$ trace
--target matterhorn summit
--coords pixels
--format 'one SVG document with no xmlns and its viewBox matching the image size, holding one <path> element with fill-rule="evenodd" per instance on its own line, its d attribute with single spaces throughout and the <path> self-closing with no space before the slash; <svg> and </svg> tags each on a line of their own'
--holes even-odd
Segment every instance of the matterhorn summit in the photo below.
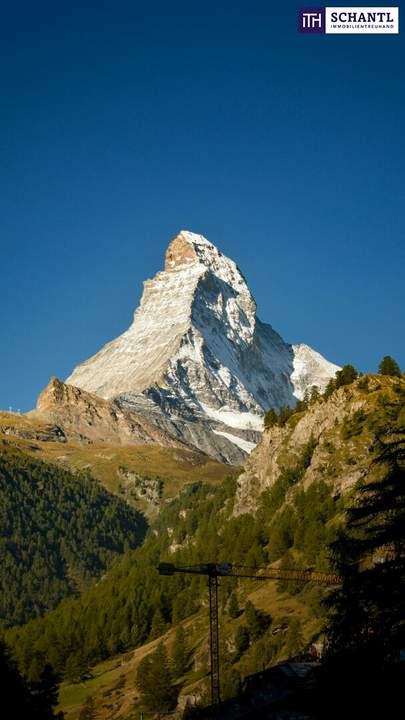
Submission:
<svg viewBox="0 0 405 720">
<path fill-rule="evenodd" d="M 129 329 L 75 369 L 65 383 L 115 402 L 123 409 L 143 415 L 173 436 L 195 446 L 219 459 L 239 463 L 258 441 L 266 409 L 294 404 L 312 384 L 322 389 L 339 368 L 306 345 L 289 345 L 267 324 L 261 322 L 256 316 L 256 304 L 244 277 L 235 262 L 225 256 L 203 236 L 183 230 L 168 246 L 164 271 L 158 272 L 153 280 L 146 280 L 140 304 Z"/>
</svg>

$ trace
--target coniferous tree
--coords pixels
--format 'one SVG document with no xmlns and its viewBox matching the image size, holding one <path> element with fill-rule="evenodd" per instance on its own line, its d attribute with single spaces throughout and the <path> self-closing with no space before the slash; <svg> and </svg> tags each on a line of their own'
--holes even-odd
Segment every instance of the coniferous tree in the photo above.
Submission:
<svg viewBox="0 0 405 720">
<path fill-rule="evenodd" d="M 327 400 L 332 394 L 336 388 L 336 383 L 335 378 L 330 378 L 328 382 L 324 391 L 323 396 Z"/>
<path fill-rule="evenodd" d="M 87 678 L 90 671 L 89 664 L 83 652 L 83 649 L 79 646 L 77 650 L 69 655 L 67 659 L 64 674 L 65 679 L 73 683 L 79 682 Z"/>
<path fill-rule="evenodd" d="M 376 456 L 372 464 L 375 474 L 359 491 L 355 504 L 347 511 L 347 527 L 332 547 L 337 570 L 343 579 L 342 586 L 328 598 L 331 613 L 326 630 L 328 639 L 327 652 L 320 674 L 316 718 L 323 718 L 337 686 L 346 688 L 344 695 L 336 695 L 333 707 L 327 714 L 331 719 L 340 718 L 347 713 L 347 698 L 350 698 L 350 711 L 353 717 L 394 717 L 396 713 L 392 709 L 399 701 L 403 683 L 399 653 L 405 642 L 403 622 L 405 585 L 405 427 L 397 426 L 386 431 L 375 443 Z"/>
<path fill-rule="evenodd" d="M 372 466 L 378 475 L 378 479 L 372 479 L 360 488 L 356 503 L 347 511 L 347 528 L 333 547 L 336 564 L 344 580 L 342 590 L 332 596 L 336 606 L 331 627 L 331 641 L 339 650 L 346 645 L 350 648 L 369 643 L 371 635 L 376 642 L 378 637 L 384 646 L 385 642 L 392 643 L 392 630 L 400 621 L 404 607 L 402 601 L 405 583 L 405 427 L 396 427 L 376 440 L 374 447 L 376 454 Z"/>
<path fill-rule="evenodd" d="M 341 387 L 352 383 L 359 377 L 359 373 L 353 365 L 347 364 L 341 368 L 341 370 L 337 371 L 334 378 L 330 378 L 323 394 L 324 399 L 328 399 L 335 390 Z"/>
<path fill-rule="evenodd" d="M 2 684 L 1 703 L 2 710 L 9 713 L 6 717 L 25 718 L 32 720 L 63 720 L 63 713 L 54 714 L 53 709 L 57 703 L 58 695 L 58 687 L 56 679 L 50 668 L 46 666 L 37 683 L 28 684 L 21 675 L 5 644 L 0 639 L 0 675 Z"/>
<path fill-rule="evenodd" d="M 278 425 L 283 426 L 291 416 L 294 412 L 294 411 L 291 407 L 287 406 L 281 406 L 279 410 L 278 417 Z"/>
<path fill-rule="evenodd" d="M 280 579 L 277 584 L 277 587 L 280 592 L 286 592 L 291 595 L 298 594 L 302 589 L 302 583 L 289 579 Z M 279 569 L 282 571 L 287 571 L 293 568 L 298 569 L 305 569 L 300 561 L 297 561 L 293 556 L 289 550 L 283 556 L 279 565 Z"/>
<path fill-rule="evenodd" d="M 293 617 L 289 622 L 286 641 L 286 651 L 290 656 L 294 656 L 298 654 L 302 649 L 303 645 L 303 637 L 301 623 L 299 618 Z"/>
<path fill-rule="evenodd" d="M 144 658 L 139 664 L 136 679 L 136 684 L 140 692 L 142 704 L 148 711 L 159 713 L 168 712 L 176 707 L 177 696 L 177 692 L 172 682 L 169 664 L 166 650 L 162 642 L 157 649 L 152 653 Z"/>
<path fill-rule="evenodd" d="M 0 452 L 0 506 L 2 510 L 0 518 L 0 625 L 7 627 L 14 624 L 20 624 L 58 605 L 63 598 L 69 595 L 77 595 L 79 590 L 83 590 L 111 564 L 112 560 L 123 552 L 125 541 L 132 549 L 143 540 L 147 526 L 144 516 L 131 508 L 122 500 L 108 492 L 87 474 L 75 473 L 51 463 L 42 462 L 19 451 L 18 453 Z"/>
<path fill-rule="evenodd" d="M 38 653 L 32 654 L 32 656 L 28 654 L 29 662 L 28 667 L 24 670 L 24 674 L 28 681 L 34 684 L 40 682 L 41 675 L 45 665 L 43 656 Z"/>
<path fill-rule="evenodd" d="M 159 607 L 155 612 L 153 616 L 151 627 L 150 635 L 151 639 L 155 639 L 163 635 L 166 630 L 166 624 L 161 611 Z"/>
<path fill-rule="evenodd" d="M 229 599 L 228 606 L 228 612 L 230 616 L 232 619 L 236 619 L 239 615 L 240 614 L 240 610 L 236 594 L 235 592 L 232 592 Z"/>
<path fill-rule="evenodd" d="M 264 420 L 264 424 L 265 428 L 269 428 L 277 424 L 278 420 L 278 417 L 276 411 L 272 408 L 270 409 L 269 409 L 265 416 Z"/>
<path fill-rule="evenodd" d="M 394 376 L 399 377 L 401 376 L 401 371 L 400 367 L 396 361 L 390 356 L 385 356 L 379 365 L 379 373 L 382 375 Z"/>
<path fill-rule="evenodd" d="M 304 398 L 301 400 L 297 400 L 295 408 L 295 412 L 299 413 L 304 411 L 307 409 L 310 397 L 309 393 L 309 389 L 307 388 L 304 394 Z"/>
<path fill-rule="evenodd" d="M 335 381 L 335 387 L 336 389 L 342 386 L 350 384 L 358 378 L 359 374 L 352 364 L 347 364 L 340 370 L 336 372 Z"/>
<path fill-rule="evenodd" d="M 257 610 L 251 601 L 247 601 L 245 608 L 245 614 L 249 635 L 252 640 L 256 640 L 264 633 L 271 623 L 271 616 L 261 611 Z"/>
<path fill-rule="evenodd" d="M 176 631 L 172 652 L 172 664 L 174 672 L 174 676 L 177 678 L 182 676 L 186 672 L 188 661 L 188 652 L 185 632 L 183 626 L 180 625 Z"/>
<path fill-rule="evenodd" d="M 239 673 L 234 667 L 230 667 L 227 664 L 223 669 L 221 681 L 222 679 L 221 695 L 224 700 L 234 698 L 238 695 L 241 685 L 241 678 Z"/>
<path fill-rule="evenodd" d="M 166 620 L 184 619 L 199 608 L 205 612 L 206 592 L 204 579 L 197 576 L 178 575 L 170 579 L 160 578 L 153 568 L 162 557 L 181 565 L 190 565 L 200 562 L 202 557 L 222 557 L 235 564 L 266 565 L 269 560 L 281 559 L 287 548 L 291 548 L 294 559 L 301 558 L 305 567 L 312 566 L 317 570 L 330 571 L 325 548 L 336 532 L 338 524 L 331 521 L 342 513 L 344 497 L 335 500 L 331 495 L 329 479 L 312 483 L 305 489 L 299 482 L 309 464 L 314 445 L 310 443 L 280 468 L 280 475 L 272 487 L 259 500 L 257 514 L 231 515 L 236 484 L 232 479 L 216 487 L 203 483 L 194 484 L 184 489 L 176 499 L 164 506 L 143 546 L 120 559 L 109 572 L 108 581 L 99 583 L 76 599 L 66 601 L 43 619 L 8 632 L 7 636 L 24 676 L 38 679 L 44 664 L 50 662 L 57 673 L 63 671 L 69 654 L 77 652 L 81 646 L 92 665 L 107 658 L 112 653 L 142 645 L 150 637 L 151 615 L 160 607 Z M 375 404 L 378 428 L 394 419 L 403 401 L 400 380 L 381 384 L 381 390 L 376 389 L 376 397 L 382 401 Z M 171 526 L 190 540 L 172 556 L 169 548 L 174 539 L 161 530 Z M 332 455 L 336 446 L 326 442 L 323 449 Z M 280 633 L 270 643 L 279 639 L 282 647 L 286 636 Z M 367 416 L 366 431 L 370 430 L 370 421 L 373 417 L 371 411 Z M 250 662 L 253 646 L 246 660 Z M 341 438 L 337 432 L 335 443 Z M 30 665 L 36 672 L 29 673 Z"/>
<path fill-rule="evenodd" d="M 249 648 L 250 642 L 250 638 L 248 628 L 244 625 L 239 625 L 236 631 L 235 636 L 235 644 L 236 660 Z"/>
</svg>

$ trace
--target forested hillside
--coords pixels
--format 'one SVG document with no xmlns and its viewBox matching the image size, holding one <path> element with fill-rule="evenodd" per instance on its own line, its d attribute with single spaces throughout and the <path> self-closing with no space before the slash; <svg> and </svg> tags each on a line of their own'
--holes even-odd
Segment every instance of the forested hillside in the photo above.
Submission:
<svg viewBox="0 0 405 720">
<path fill-rule="evenodd" d="M 169 578 L 159 577 L 156 568 L 162 559 L 182 565 L 211 561 L 225 561 L 256 568 L 279 562 L 282 567 L 308 567 L 324 571 L 333 568 L 329 548 L 337 538 L 352 496 L 366 479 L 371 480 L 375 471 L 373 464 L 375 437 L 401 427 L 405 382 L 400 378 L 383 378 L 372 376 L 362 378 L 342 388 L 335 388 L 326 398 L 316 397 L 299 413 L 284 419 L 282 425 L 267 430 L 262 445 L 273 435 L 290 442 L 291 433 L 300 419 L 307 418 L 307 423 L 324 408 L 330 413 L 339 405 L 341 395 L 345 397 L 345 413 L 339 413 L 324 434 L 312 435 L 292 453 L 284 455 L 284 463 L 258 496 L 254 512 L 240 513 L 239 499 L 240 483 L 231 478 L 216 487 L 200 482 L 185 487 L 178 497 L 167 504 L 149 530 L 144 545 L 121 558 L 99 582 L 76 599 L 65 601 L 46 617 L 10 631 L 7 636 L 19 661 L 21 670 L 28 677 L 46 662 L 70 680 L 84 678 L 88 666 L 117 653 L 126 651 L 162 634 L 166 629 L 205 607 L 206 599 L 205 581 L 198 577 L 176 576 Z M 293 648 L 302 647 L 311 639 L 298 626 L 294 628 L 295 642 L 287 634 L 261 641 L 267 631 L 265 622 L 261 628 L 240 630 L 237 638 L 228 640 L 237 650 L 235 672 L 253 672 L 256 663 L 268 662 Z M 321 603 L 323 592 L 318 588 L 299 586 L 292 582 L 279 584 L 278 592 L 292 595 L 305 607 L 313 637 L 320 630 L 325 609 Z M 221 600 L 224 610 L 230 602 L 244 604 L 249 587 L 228 579 L 222 583 Z M 346 484 L 339 481 L 349 474 L 354 482 Z M 352 474 L 354 466 L 362 468 L 356 477 Z M 320 454 L 329 458 L 329 462 L 319 462 Z M 246 665 L 244 658 L 247 653 L 250 659 Z"/>
<path fill-rule="evenodd" d="M 142 514 L 131 508 L 123 501 L 105 490 L 85 472 L 74 474 L 56 465 L 42 462 L 22 453 L 3 446 L 0 456 L 0 525 L 1 529 L 0 610 L 0 623 L 4 626 L 22 623 L 55 607 L 65 597 L 78 594 L 106 570 L 117 556 L 141 543 L 146 532 L 147 524 Z"/>
</svg>

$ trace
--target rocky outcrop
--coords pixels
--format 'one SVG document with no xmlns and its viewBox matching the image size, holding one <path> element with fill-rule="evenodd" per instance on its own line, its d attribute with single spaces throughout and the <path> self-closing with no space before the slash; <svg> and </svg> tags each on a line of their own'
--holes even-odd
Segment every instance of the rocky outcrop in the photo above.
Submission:
<svg viewBox="0 0 405 720">
<path fill-rule="evenodd" d="M 44 422 L 33 422 L 26 416 L 10 413 L 0 413 L 0 435 L 8 435 L 28 440 L 34 440 L 42 442 L 61 442 L 63 443 L 67 441 L 64 431 L 57 425 Z"/>
<path fill-rule="evenodd" d="M 369 447 L 373 439 L 373 424 L 369 420 L 383 412 L 384 404 L 399 408 L 402 396 L 394 389 L 405 386 L 404 380 L 394 378 L 369 376 L 365 389 L 361 389 L 364 383 L 361 379 L 352 385 L 339 388 L 326 401 L 322 398 L 312 403 L 306 411 L 292 416 L 283 427 L 274 426 L 263 433 L 262 439 L 245 464 L 244 472 L 239 477 L 234 513 L 255 512 L 260 494 L 276 482 L 284 468 L 294 467 L 310 441 L 314 446 L 311 461 L 300 482 L 304 488 L 315 480 L 324 480 L 330 484 L 332 494 L 336 495 L 347 492 L 368 472 L 370 461 Z"/>
<path fill-rule="evenodd" d="M 143 476 L 124 467 L 120 467 L 118 471 L 120 482 L 119 493 L 125 497 L 131 502 L 136 501 L 141 502 L 144 506 L 145 513 L 150 517 L 157 514 L 160 507 L 163 489 L 163 480 L 160 478 L 154 478 Z"/>
<path fill-rule="evenodd" d="M 116 403 L 108 401 L 62 382 L 56 378 L 52 378 L 48 385 L 38 398 L 36 410 L 31 413 L 32 417 L 44 419 L 57 423 L 61 426 L 67 437 L 96 442 L 114 444 L 155 444 L 179 447 L 186 446 L 181 441 L 177 441 L 155 425 L 133 412 L 129 412 L 119 407 Z"/>
<path fill-rule="evenodd" d="M 256 315 L 256 304 L 244 277 L 234 261 L 226 257 L 204 237 L 187 231 L 182 231 L 170 244 L 166 253 L 165 270 L 157 273 L 154 279 L 145 281 L 141 302 L 129 329 L 75 369 L 66 382 L 107 400 L 117 399 L 120 407 L 132 407 L 144 417 L 146 405 L 142 400 L 142 395 L 159 406 L 170 426 L 169 432 L 218 457 L 218 443 L 228 457 L 232 454 L 226 443 L 236 446 L 232 462 L 237 462 L 249 452 L 259 437 L 264 413 L 268 408 L 294 404 L 307 388 L 315 384 L 322 390 L 338 368 L 307 346 L 287 344 L 270 325 L 260 322 Z M 169 410 L 161 404 L 169 396 L 174 400 Z M 151 416 L 155 421 L 160 412 L 155 407 Z M 189 411 L 193 417 L 184 418 Z M 162 415 L 158 423 L 162 427 Z"/>
</svg>

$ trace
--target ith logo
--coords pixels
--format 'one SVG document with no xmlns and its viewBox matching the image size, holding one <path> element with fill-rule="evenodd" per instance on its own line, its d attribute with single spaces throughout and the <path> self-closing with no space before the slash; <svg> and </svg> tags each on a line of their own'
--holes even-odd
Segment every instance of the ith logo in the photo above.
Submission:
<svg viewBox="0 0 405 720">
<path fill-rule="evenodd" d="M 306 7 L 306 8 L 299 8 L 299 31 L 305 33 L 325 33 L 325 8 Z"/>
</svg>

